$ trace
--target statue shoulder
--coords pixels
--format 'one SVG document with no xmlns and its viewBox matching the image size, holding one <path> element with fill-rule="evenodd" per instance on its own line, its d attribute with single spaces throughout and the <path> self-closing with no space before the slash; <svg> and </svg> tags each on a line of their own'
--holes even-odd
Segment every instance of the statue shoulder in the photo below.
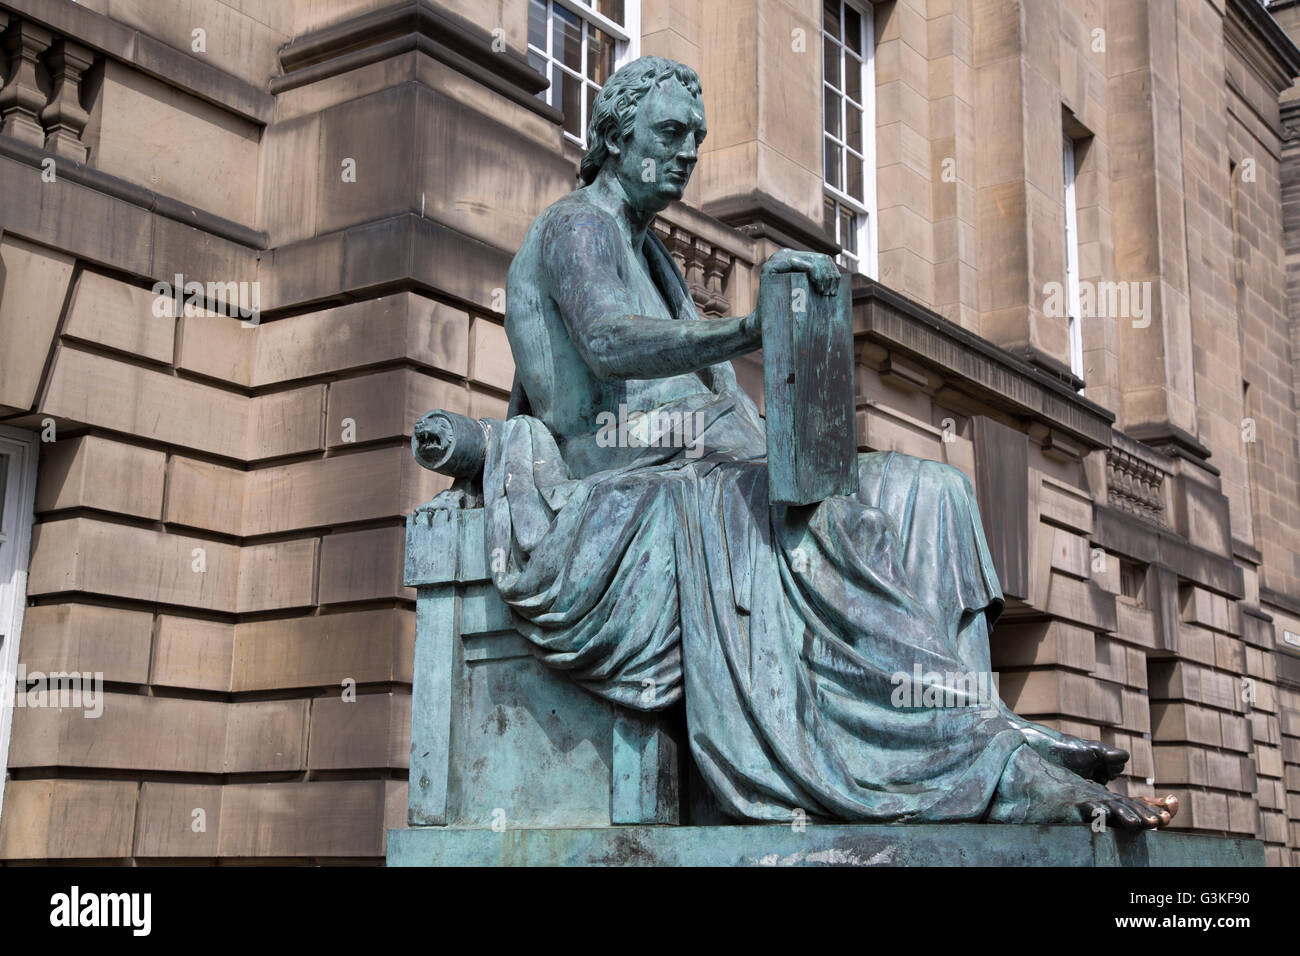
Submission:
<svg viewBox="0 0 1300 956">
<path fill-rule="evenodd" d="M 605 280 L 622 281 L 625 256 L 619 246 L 623 242 L 618 225 L 613 216 L 589 202 L 576 190 L 550 205 L 535 219 L 511 265 L 508 277 L 508 297 L 517 303 L 529 301 L 534 294 L 556 295 L 563 291 L 573 292 L 585 285 L 574 282 L 573 276 L 583 275 L 590 283 Z M 507 311 L 507 329 L 510 325 L 510 310 Z"/>
<path fill-rule="evenodd" d="M 579 190 L 562 197 L 541 213 L 535 222 L 533 228 L 545 259 L 558 253 L 563 259 L 578 251 L 585 258 L 614 254 L 621 239 L 617 223 L 612 215 L 585 199 Z"/>
</svg>

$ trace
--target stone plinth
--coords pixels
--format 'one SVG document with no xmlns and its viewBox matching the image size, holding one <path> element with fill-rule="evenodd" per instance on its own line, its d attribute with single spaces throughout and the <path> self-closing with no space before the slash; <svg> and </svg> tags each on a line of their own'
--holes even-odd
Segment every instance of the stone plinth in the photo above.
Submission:
<svg viewBox="0 0 1300 956">
<path fill-rule="evenodd" d="M 1257 841 L 1168 832 L 1093 833 L 1088 826 L 928 825 L 809 825 L 800 833 L 788 825 L 682 826 L 639 826 L 495 831 L 481 828 L 429 827 L 393 829 L 388 832 L 388 866 L 1078 866 L 1176 867 L 1192 866 L 1264 866 L 1264 847 Z"/>
</svg>

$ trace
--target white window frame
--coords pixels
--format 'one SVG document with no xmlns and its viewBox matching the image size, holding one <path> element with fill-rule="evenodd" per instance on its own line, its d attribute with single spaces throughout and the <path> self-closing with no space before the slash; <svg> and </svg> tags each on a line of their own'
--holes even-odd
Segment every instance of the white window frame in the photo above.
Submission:
<svg viewBox="0 0 1300 956">
<path fill-rule="evenodd" d="M 30 552 L 37 470 L 37 443 L 34 434 L 0 425 L 0 466 L 6 470 L 0 522 L 0 679 L 3 683 L 0 687 L 0 818 L 3 813 L 3 804 L 14 709 L 14 697 L 21 632 L 27 593 L 28 560 Z"/>
<path fill-rule="evenodd" d="M 1076 142 L 1066 133 L 1062 138 L 1065 209 L 1066 282 L 1070 369 L 1072 374 L 1082 380 L 1084 371 L 1079 276 L 1079 260 L 1076 185 Z"/>
<path fill-rule="evenodd" d="M 840 137 L 833 136 L 826 130 L 824 117 L 818 156 L 822 157 L 825 194 L 841 206 L 853 211 L 857 235 L 857 271 L 873 278 L 878 277 L 875 114 L 874 31 L 874 6 L 845 0 L 840 0 L 840 17 L 843 24 L 844 8 L 852 8 L 859 16 L 862 32 L 862 103 L 854 103 L 863 110 L 862 124 L 863 200 L 859 201 L 825 180 L 824 153 L 826 137 L 830 137 L 841 150 L 841 168 L 844 168 L 843 157 L 846 152 L 852 155 L 851 148 L 846 146 L 842 138 L 846 125 L 847 84 L 844 79 L 847 56 L 840 41 L 826 32 L 823 19 L 821 32 L 823 52 L 827 38 L 835 43 L 839 51 L 840 63 L 839 73 L 841 88 L 834 91 L 840 102 Z M 832 229 L 836 243 L 843 247 L 844 237 L 840 235 L 840 219 L 837 213 Z M 836 89 L 826 81 L 826 65 L 823 61 L 823 96 L 827 88 Z M 841 264 L 847 264 L 841 255 Z"/>
<path fill-rule="evenodd" d="M 528 42 L 527 51 L 538 55 L 545 61 L 548 86 L 543 92 L 547 105 L 554 105 L 555 92 L 558 88 L 556 71 L 573 74 L 552 56 L 554 9 L 558 5 L 615 38 L 614 70 L 640 56 L 640 0 L 624 0 L 625 26 L 621 26 L 594 10 L 594 0 L 546 0 L 546 49 L 542 49 Z M 582 56 L 579 103 L 581 136 L 576 136 L 563 129 L 564 137 L 585 149 L 588 123 L 586 87 L 597 85 L 587 77 L 588 46 L 584 32 L 581 44 Z M 530 17 L 533 0 L 527 0 Z"/>
</svg>

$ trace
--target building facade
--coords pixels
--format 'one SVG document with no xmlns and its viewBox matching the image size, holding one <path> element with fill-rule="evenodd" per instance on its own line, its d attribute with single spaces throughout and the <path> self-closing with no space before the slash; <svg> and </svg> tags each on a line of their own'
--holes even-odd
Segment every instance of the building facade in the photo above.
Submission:
<svg viewBox="0 0 1300 956">
<path fill-rule="evenodd" d="M 643 53 L 672 57 L 699 71 L 710 128 L 691 187 L 655 224 L 707 317 L 751 311 L 762 262 L 782 246 L 827 251 L 854 275 L 858 445 L 948 461 L 972 475 L 1008 605 L 991 641 L 1003 696 L 1018 713 L 1131 751 L 1121 792 L 1180 796 L 1179 828 L 1260 838 L 1270 865 L 1300 864 L 1300 319 L 1296 91 L 1300 8 L 1248 0 L 235 0 L 0 0 L 0 662 L 14 691 L 0 719 L 0 861 L 382 862 L 385 828 L 405 821 L 415 597 L 402 583 L 404 515 L 446 486 L 408 451 L 414 420 L 432 408 L 503 418 L 514 372 L 502 325 L 506 269 L 532 218 L 575 185 L 592 96 L 618 64 Z M 761 400 L 761 364 L 738 361 L 741 378 Z"/>
</svg>

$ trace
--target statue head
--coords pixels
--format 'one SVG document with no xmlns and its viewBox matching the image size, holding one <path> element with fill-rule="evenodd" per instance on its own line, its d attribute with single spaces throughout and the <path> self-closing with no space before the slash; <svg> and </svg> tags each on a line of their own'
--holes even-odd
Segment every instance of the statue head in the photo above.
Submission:
<svg viewBox="0 0 1300 956">
<path fill-rule="evenodd" d="M 634 205 L 657 211 L 682 196 L 698 158 L 698 147 L 707 133 L 699 77 L 689 66 L 660 57 L 644 55 L 617 70 L 596 96 L 588 128 L 588 150 L 582 161 L 580 173 L 584 184 L 591 184 L 606 165 L 612 163 L 614 171 Z"/>
</svg>

